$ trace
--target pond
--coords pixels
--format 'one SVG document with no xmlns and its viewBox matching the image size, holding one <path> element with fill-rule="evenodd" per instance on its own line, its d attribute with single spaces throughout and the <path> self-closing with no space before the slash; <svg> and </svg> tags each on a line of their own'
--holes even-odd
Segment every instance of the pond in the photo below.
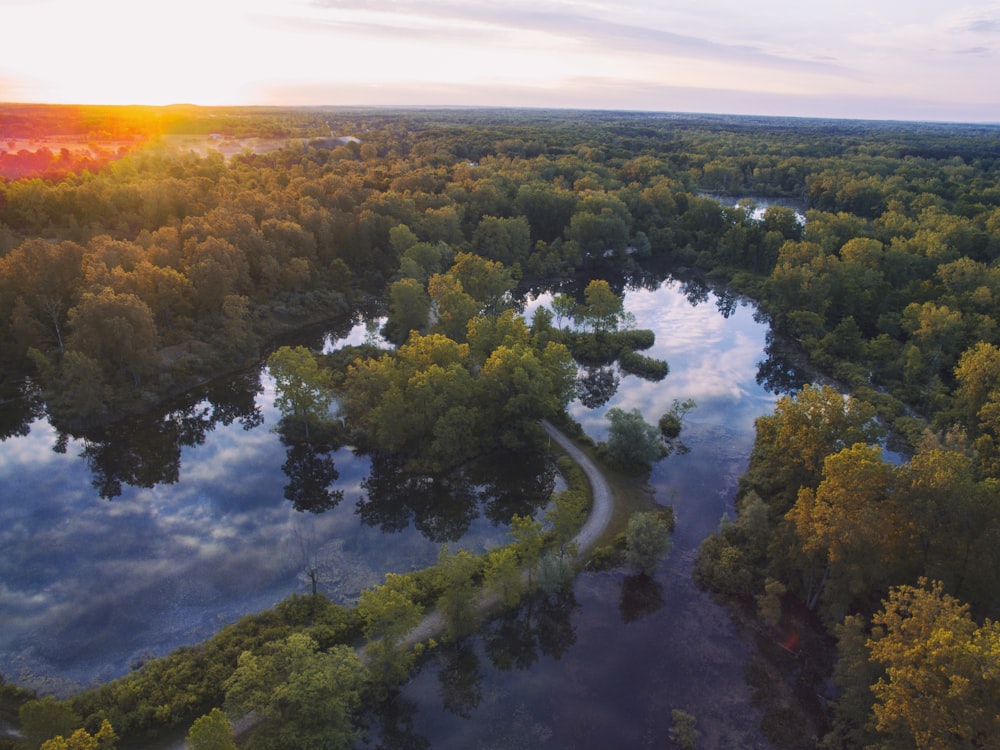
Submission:
<svg viewBox="0 0 1000 750">
<path fill-rule="evenodd" d="M 79 439 L 58 434 L 42 416 L 0 445 L 0 670 L 7 679 L 62 695 L 86 685 L 114 678 L 181 645 L 198 643 L 240 616 L 270 607 L 290 594 L 311 590 L 309 571 L 315 571 L 319 589 L 339 603 L 352 603 L 363 589 L 382 582 L 386 572 L 420 569 L 434 562 L 442 543 L 478 552 L 504 541 L 511 513 L 531 513 L 547 501 L 555 481 L 553 468 L 540 455 L 483 461 L 439 481 L 402 480 L 400 466 L 354 454 L 348 446 L 326 453 L 285 445 L 274 428 L 281 417 L 274 406 L 274 383 L 265 371 L 256 370 L 212 384 L 162 412 L 128 420 L 98 434 Z M 328 348 L 364 337 L 364 325 L 357 326 Z"/>
<path fill-rule="evenodd" d="M 109 679 L 179 645 L 198 642 L 241 615 L 269 607 L 289 594 L 309 591 L 308 567 L 319 568 L 320 588 L 337 601 L 350 601 L 365 587 L 381 582 L 385 572 L 415 569 L 433 561 L 443 541 L 476 550 L 504 541 L 509 513 L 538 509 L 556 482 L 550 465 L 518 459 L 472 470 L 443 487 L 400 486 L 392 467 L 376 466 L 344 446 L 328 456 L 296 456 L 272 429 L 278 420 L 268 373 L 256 370 L 212 385 L 160 414 L 119 426 L 113 433 L 85 438 L 62 437 L 40 416 L 26 433 L 0 442 L 0 622 L 0 668 L 7 679 L 58 692 Z M 604 385 L 571 404 L 571 413 L 597 441 L 607 436 L 606 409 L 638 407 L 653 424 L 678 399 L 695 399 L 681 435 L 687 449 L 657 463 L 650 479 L 656 502 L 674 506 L 677 522 L 672 553 L 652 581 L 633 578 L 627 570 L 582 574 L 568 598 L 530 604 L 456 648 L 442 649 L 406 687 L 381 732 L 385 745 L 444 748 L 517 747 L 663 747 L 673 708 L 694 713 L 707 746 L 766 747 L 744 675 L 751 649 L 738 635 L 726 611 L 690 581 L 697 546 L 732 509 L 734 491 L 752 445 L 754 419 L 772 410 L 775 389 L 802 382 L 772 354 L 767 326 L 744 301 L 691 278 L 682 283 L 661 273 L 626 292 L 625 305 L 639 327 L 654 329 L 657 343 L 647 354 L 668 360 L 671 374 L 657 384 L 611 370 L 599 374 Z M 312 342 L 326 348 L 371 337 L 373 328 L 359 324 Z M 306 480 L 317 475 L 336 478 L 326 495 Z M 525 315 L 551 298 L 544 294 L 526 302 Z"/>
<path fill-rule="evenodd" d="M 656 463 L 650 479 L 656 502 L 673 506 L 676 517 L 673 551 L 651 580 L 631 575 L 628 570 L 581 574 L 570 595 L 554 600 L 535 600 L 509 616 L 500 618 L 460 645 L 446 647 L 406 686 L 384 728 L 384 747 L 472 748 L 661 748 L 667 746 L 673 708 L 693 714 L 704 747 L 770 748 L 760 731 L 761 714 L 744 679 L 752 648 L 740 638 L 726 610 L 693 584 L 691 573 L 699 542 L 715 531 L 724 514 L 732 515 L 735 489 L 754 441 L 754 419 L 773 410 L 775 396 L 764 385 L 797 380 L 798 375 L 770 356 L 768 327 L 755 319 L 753 307 L 690 280 L 685 284 L 669 279 L 657 288 L 628 291 L 624 302 L 640 327 L 656 331 L 656 345 L 646 353 L 669 361 L 671 373 L 659 384 L 622 376 L 617 392 L 602 406 L 590 409 L 575 401 L 570 412 L 596 441 L 606 437 L 608 408 L 639 409 L 652 424 L 679 399 L 694 399 L 698 405 L 685 418 L 682 438 L 688 452 L 676 453 Z M 546 296 L 527 306 L 546 303 Z"/>
</svg>

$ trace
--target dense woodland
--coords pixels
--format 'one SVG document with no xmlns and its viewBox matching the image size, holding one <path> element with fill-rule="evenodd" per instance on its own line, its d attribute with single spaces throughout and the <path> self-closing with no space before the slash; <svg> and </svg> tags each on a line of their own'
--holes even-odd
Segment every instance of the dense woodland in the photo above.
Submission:
<svg viewBox="0 0 1000 750">
<path fill-rule="evenodd" d="M 268 354 L 282 331 L 346 314 L 373 298 L 385 307 L 394 353 L 352 352 L 353 362 L 287 361 L 291 372 L 338 392 L 353 440 L 409 470 L 439 472 L 488 450 L 529 447 L 538 417 L 558 415 L 573 394 L 576 361 L 619 361 L 651 378 L 666 375 L 665 365 L 636 353 L 650 344 L 622 318 L 620 293 L 651 264 L 700 269 L 755 299 L 776 333 L 771 346 L 800 355 L 848 392 L 799 382 L 758 425 L 758 440 L 738 495 L 738 514 L 704 544 L 695 574 L 706 587 L 758 605 L 762 621 L 779 625 L 783 607 L 804 606 L 838 642 L 839 656 L 833 676 L 840 690 L 821 741 L 828 747 L 988 747 L 1000 738 L 1000 626 L 1000 448 L 1000 127 L 539 111 L 184 110 L 118 113 L 120 131 L 143 143 L 99 169 L 0 182 L 0 352 L 6 389 L 26 396 L 3 434 L 22 432 L 43 407 L 59 430 L 84 432 Z M 354 667 L 342 645 L 363 634 L 398 633 L 414 617 L 404 602 L 428 602 L 483 576 L 496 583 L 535 554 L 529 527 L 522 527 L 514 560 L 442 560 L 452 584 L 392 579 L 376 601 L 401 608 L 386 620 L 303 600 L 226 630 L 220 637 L 61 706 L 97 734 L 105 717 L 123 737 L 183 724 L 216 706 L 280 713 L 253 684 L 306 688 L 305 665 L 334 674 Z M 179 153 L 160 137 L 167 133 L 287 137 L 288 147 L 267 153 Z M 542 284 L 564 285 L 555 307 L 526 324 L 511 312 L 523 291 Z M 349 716 L 368 687 L 348 681 L 330 700 L 331 731 L 351 735 Z M 752 201 L 732 207 L 716 195 L 788 198 L 804 208 L 804 226 L 792 208 L 772 206 L 757 218 Z M 289 439 L 310 442 L 309 405 L 288 400 Z M 0 120 L 0 146 L 21 122 L 40 122 L 17 111 Z M 878 446 L 886 437 L 907 459 L 899 465 L 887 462 Z M 373 661 L 388 677 L 401 678 L 396 657 Z M 77 116 L 77 132 L 99 132 L 92 117 Z M 761 376 L 780 385 L 788 373 L 773 370 Z M 261 748 L 288 741 L 262 733 Z"/>
</svg>

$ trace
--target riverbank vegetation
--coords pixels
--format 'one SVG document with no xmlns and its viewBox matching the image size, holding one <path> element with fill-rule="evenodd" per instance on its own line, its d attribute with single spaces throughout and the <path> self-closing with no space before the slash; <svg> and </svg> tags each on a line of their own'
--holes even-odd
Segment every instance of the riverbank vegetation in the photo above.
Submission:
<svg viewBox="0 0 1000 750">
<path fill-rule="evenodd" d="M 1000 334 L 996 313 L 1000 290 L 1000 129 L 995 127 L 606 113 L 358 111 L 216 112 L 194 108 L 143 134 L 143 143 L 98 169 L 0 181 L 0 353 L 4 388 L 25 396 L 4 412 L 3 435 L 22 434 L 43 409 L 63 432 L 113 428 L 121 416 L 272 352 L 277 335 L 312 321 L 351 314 L 363 299 L 383 300 L 393 354 L 370 352 L 330 373 L 354 438 L 398 470 L 442 471 L 486 449 L 479 426 L 504 450 L 530 444 L 532 418 L 559 412 L 574 391 L 586 403 L 605 403 L 622 372 L 662 378 L 667 366 L 637 354 L 649 346 L 622 315 L 621 293 L 651 277 L 650 266 L 696 268 L 725 282 L 733 292 L 753 296 L 774 331 L 760 380 L 787 394 L 758 425 L 758 437 L 732 518 L 703 547 L 696 573 L 706 587 L 761 605 L 768 627 L 781 628 L 780 605 L 802 604 L 840 644 L 829 723 L 819 731 L 826 746 L 966 747 L 995 739 L 1000 676 L 979 666 L 996 662 L 1000 531 Z M 182 721 L 219 704 L 226 675 L 202 659 L 207 647 L 193 650 L 185 682 L 164 676 L 139 697 L 127 679 L 105 687 L 107 702 L 79 714 L 109 717 L 121 737 L 133 731 L 133 709 L 144 717 L 135 727 Z M 364 627 L 350 615 L 310 599 L 289 602 L 290 617 L 324 653 Z M 161 134 L 251 135 L 255 130 L 288 142 L 278 150 L 181 152 Z M 281 619 L 238 631 L 254 651 L 267 642 L 307 651 Z M 851 394 L 811 385 L 777 352 L 790 350 Z M 532 290 L 557 291 L 527 325 L 512 312 Z M 890 464 L 876 446 L 886 432 L 904 460 Z M 939 633 L 914 660 L 911 632 Z M 245 642 L 236 639 L 220 657 L 232 670 Z M 490 568 L 494 580 L 510 582 L 499 559 Z M 777 201 L 763 209 L 746 194 Z M 586 366 L 573 383 L 572 358 Z M 172 684 L 178 695 L 149 698 Z"/>
</svg>

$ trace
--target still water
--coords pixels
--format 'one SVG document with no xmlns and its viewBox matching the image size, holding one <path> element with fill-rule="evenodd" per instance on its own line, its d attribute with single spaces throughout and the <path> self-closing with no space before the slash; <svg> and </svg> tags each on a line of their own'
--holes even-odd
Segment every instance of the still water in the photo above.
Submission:
<svg viewBox="0 0 1000 750">
<path fill-rule="evenodd" d="M 383 731 L 384 747 L 430 747 L 443 750 L 471 748 L 662 748 L 667 746 L 673 708 L 695 715 L 700 747 L 770 748 L 760 731 L 761 714 L 744 679 L 752 648 L 739 636 L 726 611 L 692 583 L 691 571 L 699 542 L 716 529 L 724 513 L 733 516 L 733 495 L 752 448 L 754 419 L 773 410 L 775 396 L 764 386 L 793 385 L 797 375 L 768 354 L 767 326 L 755 320 L 753 309 L 733 298 L 694 284 L 668 280 L 657 288 L 629 291 L 625 308 L 636 316 L 638 327 L 656 331 L 656 345 L 646 354 L 668 360 L 671 373 L 659 384 L 622 376 L 617 392 L 603 405 L 593 409 L 574 402 L 570 411 L 594 440 L 607 437 L 606 410 L 639 408 L 652 424 L 679 399 L 694 399 L 698 406 L 685 417 L 682 439 L 689 452 L 673 454 L 656 464 L 650 480 L 657 503 L 674 506 L 676 521 L 673 551 L 652 580 L 639 578 L 626 569 L 579 575 L 570 596 L 531 602 L 515 614 L 492 622 L 482 633 L 455 647 L 446 647 L 406 686 Z"/>
<path fill-rule="evenodd" d="M 294 592 L 309 591 L 308 566 L 320 568 L 319 587 L 336 601 L 350 601 L 390 571 L 410 570 L 431 563 L 442 543 L 478 550 L 503 541 L 510 513 L 538 509 L 556 482 L 550 466 L 518 460 L 473 470 L 440 486 L 399 486 L 397 474 L 344 447 L 324 456 L 298 456 L 276 435 L 273 384 L 266 372 L 251 372 L 206 389 L 159 415 L 115 428 L 117 433 L 84 439 L 59 436 L 42 417 L 0 444 L 0 666 L 5 678 L 60 692 L 121 675 L 147 658 L 203 639 L 243 614 L 260 611 Z M 407 685 L 380 734 L 384 745 L 444 748 L 531 747 L 663 747 L 674 707 L 695 714 L 706 747 L 766 747 L 744 677 L 749 651 L 722 608 L 690 581 L 697 546 L 732 509 L 734 491 L 752 445 L 754 419 L 772 410 L 776 387 L 801 384 L 769 352 L 768 329 L 741 300 L 698 282 L 659 278 L 627 291 L 624 304 L 640 328 L 654 329 L 657 343 L 647 354 L 668 360 L 671 374 L 658 384 L 612 371 L 584 373 L 603 385 L 571 405 L 571 413 L 597 441 L 607 436 L 607 408 L 639 409 L 653 423 L 678 399 L 695 399 L 681 435 L 687 449 L 657 463 L 650 479 L 656 502 L 673 506 L 677 521 L 673 552 L 652 581 L 636 579 L 626 570 L 581 574 L 571 596 L 531 603 L 458 647 L 445 648 Z M 372 334 L 361 325 L 326 339 L 327 348 L 348 337 L 353 344 Z M 526 303 L 525 315 L 551 298 L 545 294 Z"/>
</svg>

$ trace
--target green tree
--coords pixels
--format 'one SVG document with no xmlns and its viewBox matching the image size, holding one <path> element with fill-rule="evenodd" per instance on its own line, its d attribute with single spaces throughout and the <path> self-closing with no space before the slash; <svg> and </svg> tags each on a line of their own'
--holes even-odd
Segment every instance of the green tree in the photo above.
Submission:
<svg viewBox="0 0 1000 750">
<path fill-rule="evenodd" d="M 638 512 L 630 517 L 626 530 L 626 561 L 645 575 L 649 575 L 669 552 L 672 546 L 670 524 L 661 514 L 653 512 Z"/>
<path fill-rule="evenodd" d="M 519 602 L 523 592 L 522 573 L 517 554 L 512 545 L 493 549 L 487 556 L 484 571 L 484 584 L 487 589 L 499 595 L 504 605 L 508 607 L 514 606 Z"/>
<path fill-rule="evenodd" d="M 528 571 L 529 582 L 540 560 L 545 540 L 542 523 L 529 517 L 516 514 L 511 519 L 509 535 L 513 541 L 513 547 L 517 555 L 521 567 Z"/>
<path fill-rule="evenodd" d="M 421 620 L 423 607 L 415 602 L 416 590 L 414 581 L 410 577 L 387 573 L 384 584 L 362 591 L 357 607 L 358 613 L 364 623 L 364 634 L 368 642 L 365 648 L 370 670 L 382 684 L 396 684 L 405 681 L 414 662 L 415 654 L 405 643 L 405 638 Z"/>
<path fill-rule="evenodd" d="M 389 314 L 384 331 L 387 339 L 397 344 L 404 343 L 411 330 L 423 331 L 428 325 L 431 306 L 431 301 L 421 281 L 411 278 L 406 278 L 389 285 Z"/>
<path fill-rule="evenodd" d="M 616 330 L 624 312 L 624 302 L 611 288 L 607 281 L 595 279 L 589 282 L 584 291 L 585 304 L 584 315 L 597 332 L 603 332 Z"/>
<path fill-rule="evenodd" d="M 609 453 L 614 460 L 623 466 L 639 470 L 648 470 L 654 462 L 663 456 L 664 449 L 658 428 L 646 422 L 640 410 L 636 408 L 626 412 L 616 407 L 608 410 L 605 417 L 611 422 L 606 446 Z"/>
<path fill-rule="evenodd" d="M 305 633 L 293 633 L 284 640 L 268 644 L 259 654 L 245 650 L 240 656 L 235 671 L 225 682 L 227 714 L 238 715 L 254 712 L 262 721 L 254 733 L 253 746 L 270 750 L 279 750 L 290 747 L 312 750 L 352 747 L 358 735 L 353 718 L 360 706 L 367 671 L 352 648 L 341 644 L 322 652 L 315 641 Z"/>
<path fill-rule="evenodd" d="M 43 741 L 59 736 L 68 736 L 83 723 L 81 719 L 66 703 L 59 701 L 50 695 L 23 703 L 18 710 L 18 715 L 20 730 L 25 739 L 34 747 L 38 747 Z"/>
<path fill-rule="evenodd" d="M 677 746 L 683 750 L 694 750 L 697 745 L 698 733 L 696 729 L 696 720 L 694 716 L 684 711 L 675 708 L 671 713 L 672 725 L 668 733 L 671 741 Z"/>
<path fill-rule="evenodd" d="M 571 296 L 561 293 L 552 296 L 552 306 L 555 317 L 557 327 L 561 327 L 563 318 L 572 321 L 576 315 L 578 306 L 576 301 Z"/>
<path fill-rule="evenodd" d="M 330 373 L 320 368 L 316 358 L 309 349 L 300 346 L 294 347 L 283 346 L 271 354 L 267 361 L 269 371 L 275 382 L 276 393 L 275 404 L 286 420 L 301 425 L 307 443 L 310 439 L 310 425 L 316 426 L 328 420 L 333 397 Z"/>
<path fill-rule="evenodd" d="M 119 294 L 105 287 L 101 292 L 84 294 L 79 304 L 69 312 L 70 334 L 67 340 L 67 347 L 83 354 L 102 365 L 109 379 L 123 378 L 136 385 L 155 372 L 158 361 L 159 340 L 153 316 L 148 306 L 134 294 Z"/>
<path fill-rule="evenodd" d="M 190 728 L 185 741 L 189 750 L 238 750 L 234 739 L 232 723 L 224 712 L 218 708 L 213 708 L 211 712 L 196 719 Z"/>
<path fill-rule="evenodd" d="M 118 738 L 112 726 L 107 719 L 103 719 L 97 734 L 91 734 L 84 729 L 77 729 L 67 739 L 60 735 L 45 741 L 40 745 L 40 750 L 114 750 Z"/>
<path fill-rule="evenodd" d="M 446 546 L 439 551 L 437 566 L 442 592 L 437 602 L 437 606 L 445 618 L 450 636 L 455 639 L 470 633 L 476 625 L 476 614 L 474 604 L 477 589 L 473 584 L 473 577 L 479 570 L 479 562 L 467 550 L 459 550 L 452 555 Z"/>
</svg>

